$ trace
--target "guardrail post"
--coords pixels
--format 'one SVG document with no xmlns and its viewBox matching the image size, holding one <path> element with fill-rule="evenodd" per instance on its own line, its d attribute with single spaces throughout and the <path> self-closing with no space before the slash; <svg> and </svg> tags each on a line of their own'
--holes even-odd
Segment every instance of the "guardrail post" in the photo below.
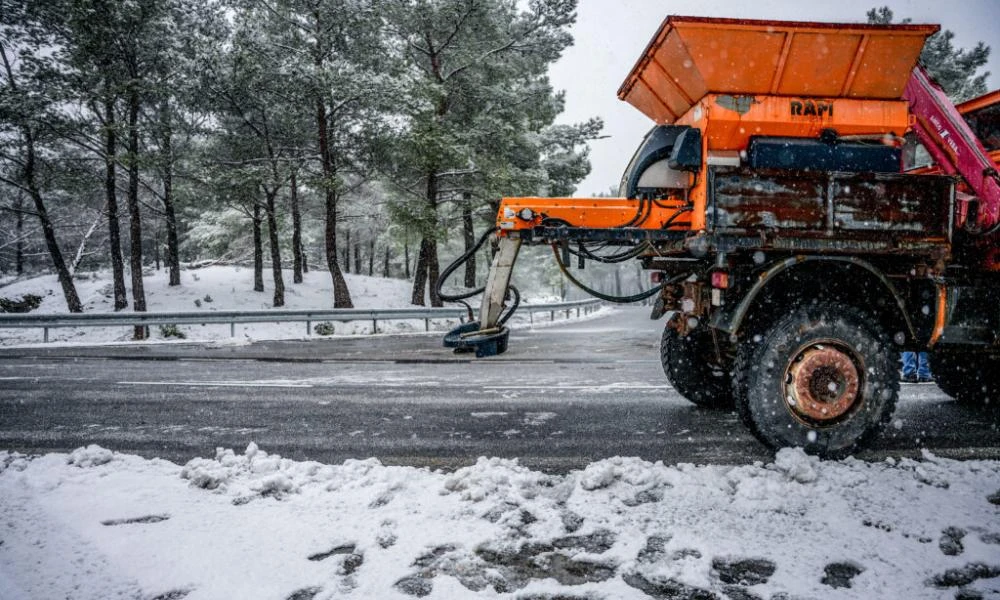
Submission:
<svg viewBox="0 0 1000 600">
<path fill-rule="evenodd" d="M 44 334 L 44 343 L 48 343 L 49 341 L 49 330 L 48 326 L 43 328 Z"/>
<path fill-rule="evenodd" d="M 311 321 L 307 320 L 306 323 L 306 330 L 307 336 L 310 335 L 311 335 Z"/>
<path fill-rule="evenodd" d="M 372 320 L 373 326 L 372 335 L 376 334 L 377 332 L 377 320 L 375 319 Z"/>
<path fill-rule="evenodd" d="M 580 316 L 580 307 L 577 307 L 576 310 L 576 317 L 579 318 Z"/>
<path fill-rule="evenodd" d="M 554 317 L 555 311 L 550 311 L 550 321 L 554 321 Z"/>
<path fill-rule="evenodd" d="M 529 309 L 528 311 L 529 317 L 529 323 L 533 325 L 533 311 Z"/>
<path fill-rule="evenodd" d="M 230 324 L 230 331 L 231 337 L 235 337 L 235 321 L 231 321 Z"/>
<path fill-rule="evenodd" d="M 429 318 L 425 318 L 424 320 L 425 324 L 425 332 L 429 332 Z"/>
</svg>

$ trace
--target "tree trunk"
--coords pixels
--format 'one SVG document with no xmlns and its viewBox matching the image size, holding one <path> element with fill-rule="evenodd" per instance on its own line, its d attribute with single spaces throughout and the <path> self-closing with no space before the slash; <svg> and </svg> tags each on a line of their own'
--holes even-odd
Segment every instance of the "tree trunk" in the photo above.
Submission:
<svg viewBox="0 0 1000 600">
<path fill-rule="evenodd" d="M 404 271 L 405 279 L 409 280 L 411 276 L 410 265 L 410 255 L 409 248 L 408 237 L 404 239 Z"/>
<path fill-rule="evenodd" d="M 437 247 L 437 241 L 432 239 L 429 243 L 430 247 L 428 255 L 428 284 L 432 307 L 439 307 L 443 306 L 443 302 L 437 292 L 437 282 L 440 276 L 439 261 Z"/>
<path fill-rule="evenodd" d="M 429 252 L 427 240 L 422 238 L 418 254 L 414 271 L 414 280 L 411 298 L 411 303 L 420 306 L 425 306 L 425 289 L 427 277 L 427 255 Z"/>
<path fill-rule="evenodd" d="M 160 249 L 161 239 L 160 227 L 154 227 L 154 240 L 153 247 L 154 269 L 158 272 L 161 267 L 161 253 Z"/>
<path fill-rule="evenodd" d="M 374 236 L 369 242 L 368 265 L 368 275 L 373 277 L 374 273 L 375 244 Z"/>
<path fill-rule="evenodd" d="M 344 269 L 346 273 L 351 273 L 351 259 L 350 255 L 351 241 L 351 232 L 348 228 L 345 232 L 345 245 L 343 253 L 343 259 Z"/>
<path fill-rule="evenodd" d="M 167 233 L 167 252 L 165 261 L 169 272 L 169 286 L 180 286 L 179 250 L 178 245 L 177 223 L 172 190 L 172 178 L 174 162 L 174 157 L 172 151 L 172 121 L 169 102 L 169 98 L 162 100 L 160 108 L 160 115 L 162 154 L 163 202 Z"/>
<path fill-rule="evenodd" d="M 303 252 L 301 237 L 301 217 L 297 189 L 296 171 L 293 169 L 290 174 L 290 198 L 293 226 L 292 241 L 293 263 L 293 283 L 303 283 L 303 273 L 304 269 Z"/>
<path fill-rule="evenodd" d="M 109 95 L 105 99 L 106 150 L 105 189 L 110 252 L 113 280 L 114 308 L 116 312 L 128 307 L 128 302 L 124 277 L 124 263 L 121 248 L 119 216 L 118 209 L 116 179 L 117 141 L 115 104 L 110 92 L 105 92 Z"/>
<path fill-rule="evenodd" d="M 440 307 L 443 305 L 436 289 L 439 276 L 439 266 L 437 242 L 433 232 L 428 240 L 427 263 L 429 296 L 433 307 Z M 439 182 L 437 173 L 432 171 L 428 175 L 426 198 L 435 224 L 436 225 L 437 205 L 439 190 Z"/>
<path fill-rule="evenodd" d="M 129 94 L 128 103 L 128 183 L 127 198 L 130 220 L 130 271 L 133 302 L 133 311 L 138 312 L 146 312 L 146 304 L 143 281 L 142 238 L 142 228 L 139 197 L 139 133 L 138 122 L 140 111 L 140 98 L 138 90 L 132 89 Z M 148 339 L 148 328 L 144 326 L 136 326 L 134 330 L 134 340 Z"/>
<path fill-rule="evenodd" d="M 387 243 L 385 250 L 383 269 L 383 278 L 390 278 L 390 249 Z"/>
<path fill-rule="evenodd" d="M 41 193 L 37 188 L 36 175 L 34 141 L 33 136 L 29 129 L 25 127 L 24 132 L 26 143 L 26 156 L 24 170 L 24 177 L 35 206 L 35 211 L 42 227 L 44 239 L 59 280 L 69 311 L 75 313 L 82 312 L 82 305 L 56 239 L 54 228 L 45 206 Z"/>
<path fill-rule="evenodd" d="M 254 202 L 252 216 L 253 238 L 254 268 L 254 285 L 253 290 L 257 292 L 264 292 L 263 273 L 262 226 L 261 209 L 259 203 Z"/>
<path fill-rule="evenodd" d="M 24 271 L 24 241 L 23 237 L 24 221 L 23 193 L 17 192 L 14 202 L 14 208 L 16 216 L 16 237 L 15 260 L 15 271 L 18 276 L 23 275 Z"/>
<path fill-rule="evenodd" d="M 421 300 L 420 305 L 422 305 L 425 285 L 429 288 L 429 295 L 432 306 L 437 307 L 443 306 L 436 290 L 436 285 L 439 274 L 439 265 L 437 251 L 437 244 L 432 232 L 422 239 L 412 298 Z M 432 217 L 436 221 L 437 200 L 439 188 L 438 174 L 433 170 L 427 173 L 427 185 L 425 198 Z"/>
<path fill-rule="evenodd" d="M 361 266 L 360 243 L 355 243 L 353 248 L 354 254 L 354 272 L 357 274 L 361 274 L 362 271 Z"/>
<path fill-rule="evenodd" d="M 325 245 L 327 260 L 327 266 L 331 274 L 333 284 L 334 308 L 353 308 L 349 290 L 337 261 L 336 231 L 337 217 L 337 192 L 334 186 L 336 174 L 329 146 L 325 103 L 320 95 L 316 97 L 318 142 L 324 179 L 323 184 L 325 192 Z M 322 67 L 322 59 L 317 55 L 316 61 L 318 67 Z"/>
<path fill-rule="evenodd" d="M 275 198 L 279 189 L 266 190 L 267 202 L 266 210 L 269 235 L 269 240 L 273 279 L 274 283 L 273 307 L 281 307 L 285 305 L 284 290 L 284 286 L 281 261 L 276 214 Z"/>
<path fill-rule="evenodd" d="M 465 253 L 468 253 L 475 244 L 475 237 L 470 194 L 465 193 L 463 198 L 462 215 Z M 468 288 L 476 288 L 476 258 L 474 253 L 468 256 L 465 266 L 464 286 Z"/>
</svg>

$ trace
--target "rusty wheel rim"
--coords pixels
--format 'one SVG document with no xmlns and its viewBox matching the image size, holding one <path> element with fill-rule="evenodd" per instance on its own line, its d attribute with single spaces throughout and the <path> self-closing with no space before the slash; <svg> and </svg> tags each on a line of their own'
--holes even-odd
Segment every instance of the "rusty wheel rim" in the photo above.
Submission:
<svg viewBox="0 0 1000 600">
<path fill-rule="evenodd" d="M 798 351 L 786 370 L 785 385 L 785 403 L 791 413 L 806 424 L 822 426 L 835 424 L 850 415 L 860 403 L 863 382 L 864 366 L 853 352 L 841 345 L 831 342 L 813 342 Z"/>
</svg>

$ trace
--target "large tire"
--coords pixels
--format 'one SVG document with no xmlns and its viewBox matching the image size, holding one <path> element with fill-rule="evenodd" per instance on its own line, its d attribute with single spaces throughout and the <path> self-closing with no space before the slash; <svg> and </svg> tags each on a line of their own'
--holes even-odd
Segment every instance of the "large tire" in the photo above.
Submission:
<svg viewBox="0 0 1000 600">
<path fill-rule="evenodd" d="M 829 458 L 843 457 L 869 442 L 890 419 L 898 396 L 897 354 L 888 336 L 874 318 L 855 308 L 834 303 L 820 303 L 795 309 L 791 313 L 777 319 L 768 330 L 745 341 L 739 350 L 737 364 L 738 407 L 743 420 L 763 443 L 773 448 L 800 446 L 810 453 Z"/>
<path fill-rule="evenodd" d="M 940 389 L 960 403 L 970 406 L 1000 405 L 1000 357 L 970 352 L 941 352 L 932 353 L 930 363 L 932 375 Z"/>
<path fill-rule="evenodd" d="M 678 393 L 694 404 L 704 408 L 721 409 L 732 408 L 734 403 L 732 379 L 728 366 L 719 364 L 710 332 L 703 329 L 682 337 L 673 328 L 665 327 L 661 339 L 660 363 L 668 380 Z"/>
</svg>

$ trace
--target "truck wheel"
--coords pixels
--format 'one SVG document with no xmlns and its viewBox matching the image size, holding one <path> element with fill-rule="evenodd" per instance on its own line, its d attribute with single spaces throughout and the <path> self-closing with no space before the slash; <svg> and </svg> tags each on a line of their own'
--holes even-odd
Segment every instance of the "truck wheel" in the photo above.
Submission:
<svg viewBox="0 0 1000 600">
<path fill-rule="evenodd" d="M 661 339 L 661 364 L 668 380 L 678 393 L 694 404 L 706 408 L 731 408 L 733 404 L 733 388 L 729 368 L 718 363 L 710 333 L 702 329 L 682 337 L 671 327 L 665 327 Z"/>
<path fill-rule="evenodd" d="M 931 372 L 940 389 L 960 403 L 971 406 L 982 406 L 1000 403 L 1000 357 L 968 352 L 936 352 L 931 355 Z"/>
<path fill-rule="evenodd" d="M 895 351 L 889 338 L 873 317 L 853 307 L 831 303 L 822 303 L 796 309 L 776 321 L 766 332 L 751 337 L 740 347 L 737 364 L 738 406 L 742 418 L 761 441 L 772 448 L 800 446 L 810 453 L 830 458 L 846 456 L 872 439 L 892 416 L 899 390 Z"/>
</svg>

